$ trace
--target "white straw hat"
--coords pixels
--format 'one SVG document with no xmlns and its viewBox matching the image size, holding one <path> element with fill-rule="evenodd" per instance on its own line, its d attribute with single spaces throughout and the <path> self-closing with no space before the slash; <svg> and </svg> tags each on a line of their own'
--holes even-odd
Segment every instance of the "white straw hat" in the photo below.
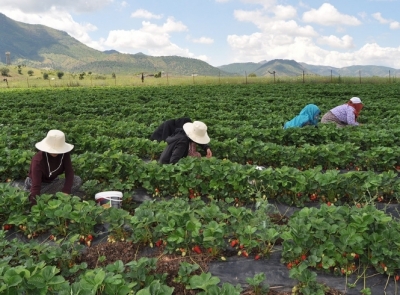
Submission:
<svg viewBox="0 0 400 295">
<path fill-rule="evenodd" d="M 183 128 L 188 137 L 193 141 L 200 144 L 206 144 L 210 142 L 210 139 L 207 133 L 207 125 L 200 121 L 195 121 L 192 123 L 184 123 Z"/>
<path fill-rule="evenodd" d="M 35 144 L 35 147 L 39 150 L 49 153 L 54 154 L 61 154 L 66 153 L 70 151 L 74 148 L 74 145 L 66 143 L 65 140 L 65 135 L 62 131 L 58 130 L 50 130 L 47 134 L 47 136 L 41 141 Z"/>
<path fill-rule="evenodd" d="M 360 98 L 356 97 L 352 97 L 350 100 L 351 102 L 355 104 L 359 104 L 362 103 Z"/>
</svg>

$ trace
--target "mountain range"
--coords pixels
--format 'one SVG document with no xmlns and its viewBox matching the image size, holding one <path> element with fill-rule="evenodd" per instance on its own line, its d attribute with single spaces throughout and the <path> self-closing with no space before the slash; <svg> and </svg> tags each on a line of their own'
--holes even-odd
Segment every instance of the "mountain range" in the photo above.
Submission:
<svg viewBox="0 0 400 295">
<path fill-rule="evenodd" d="M 122 73 L 120 74 L 157 73 L 163 71 L 173 75 L 185 76 L 193 74 L 205 76 L 242 76 L 252 74 L 259 76 L 268 76 L 274 73 L 278 76 L 296 76 L 304 74 L 311 75 L 330 76 L 331 74 L 337 76 L 377 76 L 384 77 L 390 75 L 400 75 L 400 70 L 381 66 L 354 66 L 338 68 L 300 63 L 293 60 L 278 59 L 256 63 L 251 62 L 243 63 L 236 63 L 215 67 L 203 61 L 197 59 L 175 56 L 150 56 L 142 53 L 130 54 L 121 53 L 115 50 L 100 51 L 89 47 L 80 42 L 63 31 L 58 30 L 42 25 L 33 25 L 15 21 L 0 13 L 0 52 L 4 53 L 9 52 L 9 60 L 12 65 L 22 65 L 42 69 L 49 69 L 69 72 L 73 73 L 90 72 L 101 74 Z M 1 64 L 7 64 L 6 55 L 1 55 Z"/>
</svg>

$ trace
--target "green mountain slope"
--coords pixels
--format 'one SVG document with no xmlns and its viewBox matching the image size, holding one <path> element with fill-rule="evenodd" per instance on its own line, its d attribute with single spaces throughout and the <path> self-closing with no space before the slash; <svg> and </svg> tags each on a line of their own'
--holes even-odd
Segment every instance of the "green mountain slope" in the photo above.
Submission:
<svg viewBox="0 0 400 295">
<path fill-rule="evenodd" d="M 62 31 L 57 30 L 41 25 L 31 25 L 15 21 L 0 13 L 0 52 L 10 52 L 11 62 L 14 65 L 22 64 L 36 68 L 47 68 L 71 72 L 86 72 L 90 71 L 94 73 L 105 74 L 115 73 L 130 74 L 142 72 L 149 73 L 155 73 L 163 71 L 173 75 L 191 75 L 193 74 L 211 76 L 225 76 L 229 74 L 200 60 L 175 56 L 157 57 L 148 56 L 141 53 L 137 54 L 123 54 L 113 50 L 102 52 L 91 48 L 83 44 Z M 2 60 L 5 64 L 5 54 Z"/>
<path fill-rule="evenodd" d="M 258 63 L 248 62 L 246 63 L 234 63 L 226 65 L 219 66 L 218 68 L 226 72 L 242 76 L 246 73 L 248 74 L 253 73 L 260 67 L 261 63 Z"/>
<path fill-rule="evenodd" d="M 265 61 L 258 63 L 236 63 L 222 66 L 218 67 L 223 70 L 228 72 L 233 73 L 244 75 L 245 71 L 248 74 L 253 73 L 259 76 L 268 76 L 275 71 L 276 76 L 295 76 L 302 75 L 303 71 L 307 74 L 313 74 L 312 72 L 304 67 L 300 64 L 293 60 L 277 59 L 266 62 Z"/>
</svg>

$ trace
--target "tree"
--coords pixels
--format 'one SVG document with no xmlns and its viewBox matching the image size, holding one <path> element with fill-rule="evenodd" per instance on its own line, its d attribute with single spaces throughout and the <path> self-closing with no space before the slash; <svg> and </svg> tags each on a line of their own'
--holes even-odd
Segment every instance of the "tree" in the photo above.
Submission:
<svg viewBox="0 0 400 295">
<path fill-rule="evenodd" d="M 44 80 L 48 80 L 49 77 L 48 73 L 43 73 L 43 78 Z"/>
<path fill-rule="evenodd" d="M 27 72 L 29 76 L 31 76 L 35 73 L 34 72 L 33 70 L 28 70 L 28 72 Z"/>
<path fill-rule="evenodd" d="M 57 72 L 57 76 L 60 80 L 63 76 L 65 74 L 61 71 L 58 71 L 60 72 Z"/>
<path fill-rule="evenodd" d="M 160 78 L 162 74 L 161 71 L 157 73 L 153 76 L 156 78 Z"/>
<path fill-rule="evenodd" d="M 112 78 L 116 79 L 114 78 L 116 78 L 116 74 L 114 73 L 112 73 Z"/>
<path fill-rule="evenodd" d="M 257 75 L 255 73 L 251 73 L 247 76 L 250 77 L 257 77 Z"/>
<path fill-rule="evenodd" d="M 1 68 L 0 71 L 2 76 L 8 76 L 8 74 L 10 70 L 9 69 L 4 67 L 5 68 Z"/>
</svg>

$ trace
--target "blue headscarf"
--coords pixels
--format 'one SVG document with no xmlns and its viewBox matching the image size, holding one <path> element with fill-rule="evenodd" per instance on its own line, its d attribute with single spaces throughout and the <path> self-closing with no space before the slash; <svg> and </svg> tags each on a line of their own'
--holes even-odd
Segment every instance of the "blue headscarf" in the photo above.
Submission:
<svg viewBox="0 0 400 295">
<path fill-rule="evenodd" d="M 301 110 L 300 114 L 284 124 L 284 129 L 290 128 L 293 127 L 302 127 L 306 125 L 314 125 L 316 126 L 318 122 L 318 118 L 315 117 L 320 114 L 320 110 L 316 105 L 312 104 L 309 104 Z"/>
</svg>

